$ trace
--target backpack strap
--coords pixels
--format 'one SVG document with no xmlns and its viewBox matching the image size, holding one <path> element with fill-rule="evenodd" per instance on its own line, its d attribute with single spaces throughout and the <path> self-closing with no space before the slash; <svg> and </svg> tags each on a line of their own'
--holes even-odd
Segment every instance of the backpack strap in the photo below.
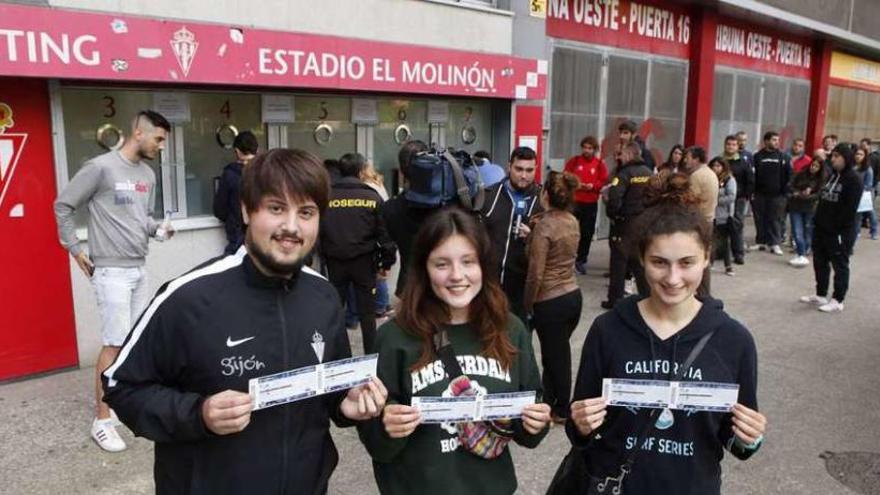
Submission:
<svg viewBox="0 0 880 495">
<path fill-rule="evenodd" d="M 448 373 L 450 381 L 464 375 L 451 344 L 446 329 L 440 329 L 433 337 L 435 353 L 439 356 L 446 372 Z"/>
<path fill-rule="evenodd" d="M 460 202 L 466 209 L 477 212 L 481 211 L 483 205 L 485 200 L 485 193 L 482 180 L 478 171 L 477 176 L 477 193 L 476 197 L 472 199 L 470 195 L 470 189 L 465 178 L 462 167 L 452 153 L 445 149 L 442 156 L 449 162 L 456 188 L 456 192 Z"/>
</svg>

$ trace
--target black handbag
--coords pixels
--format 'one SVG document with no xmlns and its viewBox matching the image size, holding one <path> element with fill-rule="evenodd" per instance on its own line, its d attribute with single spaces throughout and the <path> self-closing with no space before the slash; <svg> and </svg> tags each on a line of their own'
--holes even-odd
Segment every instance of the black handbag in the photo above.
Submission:
<svg viewBox="0 0 880 495">
<path fill-rule="evenodd" d="M 625 478 L 632 470 L 636 458 L 641 449 L 642 440 L 653 431 L 659 409 L 653 409 L 647 414 L 643 415 L 644 419 L 639 425 L 635 446 L 626 456 L 615 476 L 597 477 L 590 474 L 583 456 L 584 446 L 573 446 L 558 468 L 548 488 L 547 495 L 574 495 L 578 494 L 593 495 L 622 495 Z M 683 375 L 691 366 L 716 331 L 713 330 L 703 336 L 694 347 L 683 364 L 674 375 L 674 381 L 679 381 Z"/>
</svg>

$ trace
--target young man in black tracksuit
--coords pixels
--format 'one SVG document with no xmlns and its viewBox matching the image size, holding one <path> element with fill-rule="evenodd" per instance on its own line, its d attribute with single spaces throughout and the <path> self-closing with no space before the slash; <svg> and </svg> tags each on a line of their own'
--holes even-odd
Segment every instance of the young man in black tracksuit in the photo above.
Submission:
<svg viewBox="0 0 880 495">
<path fill-rule="evenodd" d="M 325 261 L 329 279 L 339 292 L 340 300 L 345 300 L 349 285 L 353 283 L 365 354 L 373 351 L 376 336 L 375 289 L 377 270 L 387 271 L 395 262 L 395 247 L 389 236 L 379 210 L 382 199 L 376 191 L 361 181 L 359 177 L 365 166 L 365 158 L 357 153 L 350 153 L 341 157 L 337 165 L 341 177 L 332 184 L 328 207 L 321 220 L 320 240 L 321 252 Z"/>
<path fill-rule="evenodd" d="M 854 153 L 848 144 L 842 143 L 835 147 L 831 155 L 833 172 L 822 188 L 814 218 L 814 227 L 812 245 L 814 270 L 816 281 L 816 294 L 800 297 L 801 302 L 817 305 L 820 311 L 831 313 L 844 311 L 843 302 L 847 292 L 849 283 L 849 260 L 855 240 L 855 215 L 862 192 L 862 182 L 854 170 Z M 834 271 L 834 279 L 832 299 L 827 299 L 831 267 Z"/>
<path fill-rule="evenodd" d="M 132 329 L 115 363 L 103 375 L 106 401 L 135 434 L 155 441 L 154 475 L 157 494 L 324 493 L 339 458 L 329 432 L 329 419 L 341 426 L 380 415 L 388 393 L 379 380 L 353 389 L 255 411 L 248 392 L 249 379 L 349 357 L 350 350 L 337 291 L 322 277 L 302 264 L 318 238 L 320 211 L 326 207 L 330 180 L 317 158 L 307 152 L 277 149 L 257 157 L 246 169 L 242 184 L 243 217 L 248 226 L 244 247 L 233 255 L 214 260 L 164 285 Z"/>
<path fill-rule="evenodd" d="M 528 259 L 526 255 L 526 242 L 530 232 L 529 221 L 534 215 L 544 210 L 540 202 L 541 186 L 535 183 L 536 157 L 535 151 L 527 147 L 518 147 L 513 150 L 510 160 L 508 178 L 488 189 L 482 213 L 485 226 L 498 257 L 501 284 L 510 304 L 510 310 L 526 323 L 527 317 L 523 304 L 523 294 L 528 268 Z"/>
<path fill-rule="evenodd" d="M 767 249 L 777 255 L 782 255 L 781 244 L 784 232 L 785 209 L 792 171 L 790 158 L 786 153 L 779 149 L 779 136 L 777 132 L 770 131 L 764 134 L 764 147 L 754 155 L 755 182 L 754 197 L 752 202 L 757 233 L 756 238 L 757 249 L 763 250 Z"/>
<path fill-rule="evenodd" d="M 638 258 L 627 253 L 628 247 L 628 226 L 644 209 L 643 193 L 652 173 L 642 160 L 641 150 L 637 144 L 631 143 L 623 146 L 618 162 L 621 164 L 609 183 L 605 194 L 606 200 L 606 213 L 611 220 L 610 239 L 610 276 L 607 299 L 601 303 L 602 308 L 611 309 L 616 302 L 624 297 L 624 288 L 627 272 L 633 274 L 640 294 L 647 295 L 648 289 L 643 270 Z"/>
<path fill-rule="evenodd" d="M 744 264 L 745 246 L 743 234 L 743 230 L 747 207 L 751 200 L 754 190 L 754 171 L 749 160 L 740 153 L 736 135 L 730 135 L 725 138 L 723 158 L 729 162 L 730 172 L 736 181 L 737 189 L 731 233 L 731 249 L 735 264 Z"/>
</svg>

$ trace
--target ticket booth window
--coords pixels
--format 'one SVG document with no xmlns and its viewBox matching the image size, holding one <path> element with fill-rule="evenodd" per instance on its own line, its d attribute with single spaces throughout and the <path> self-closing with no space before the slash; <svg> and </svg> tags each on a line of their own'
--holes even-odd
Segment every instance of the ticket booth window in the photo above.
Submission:
<svg viewBox="0 0 880 495">
<path fill-rule="evenodd" d="M 193 92 L 188 95 L 191 114 L 191 122 L 178 124 L 183 129 L 183 156 L 177 166 L 184 165 L 183 179 L 186 203 L 186 213 L 188 217 L 212 215 L 212 209 L 215 179 L 220 176 L 225 165 L 235 160 L 232 144 L 237 132 L 248 130 L 255 134 L 261 150 L 266 150 L 266 135 L 261 120 L 261 110 L 260 95 L 207 92 Z"/>
<path fill-rule="evenodd" d="M 491 108 L 488 102 L 472 101 L 449 101 L 449 122 L 446 127 L 446 146 L 466 151 L 472 154 L 482 150 L 491 153 L 492 149 Z M 499 158 L 493 157 L 496 162 Z"/>
<path fill-rule="evenodd" d="M 224 166 L 235 159 L 230 146 L 237 132 L 249 130 L 255 133 L 261 149 L 266 149 L 266 137 L 260 114 L 260 98 L 257 94 L 216 92 L 190 92 L 185 94 L 189 107 L 190 121 L 174 121 L 162 160 L 147 161 L 156 174 L 155 200 L 152 215 L 159 220 L 169 210 L 175 218 L 211 216 L 215 180 L 221 173 Z M 131 122 L 138 111 L 154 108 L 153 91 L 134 89 L 111 89 L 64 87 L 60 90 L 63 119 L 68 180 L 73 177 L 87 160 L 121 146 L 122 140 L 130 134 Z M 84 208 L 77 215 L 77 225 L 83 228 L 86 224 L 87 214 Z"/>
<path fill-rule="evenodd" d="M 83 166 L 89 160 L 121 145 L 121 140 L 129 134 L 132 120 L 139 110 L 150 107 L 151 101 L 150 93 L 145 91 L 65 88 L 61 92 L 62 105 L 64 116 L 64 132 L 68 179 L 72 178 Z M 147 162 L 156 173 L 157 184 L 153 215 L 160 218 L 162 214 L 162 195 L 159 159 Z M 75 218 L 77 226 L 85 228 L 88 216 L 86 208 L 80 208 Z"/>
<path fill-rule="evenodd" d="M 388 178 L 391 171 L 398 168 L 398 153 L 402 144 L 408 140 L 419 140 L 426 143 L 430 142 L 429 127 L 427 116 L 428 106 L 428 100 L 393 99 L 382 99 L 377 102 L 379 122 L 375 127 L 373 146 L 373 161 L 376 169 L 386 176 L 386 188 L 390 190 L 391 184 Z"/>
<path fill-rule="evenodd" d="M 315 154 L 322 159 L 337 159 L 345 154 L 357 151 L 356 127 L 351 121 L 351 98 L 335 97 L 307 96 L 295 96 L 295 116 L 296 122 L 287 125 L 287 147 L 305 150 Z"/>
</svg>

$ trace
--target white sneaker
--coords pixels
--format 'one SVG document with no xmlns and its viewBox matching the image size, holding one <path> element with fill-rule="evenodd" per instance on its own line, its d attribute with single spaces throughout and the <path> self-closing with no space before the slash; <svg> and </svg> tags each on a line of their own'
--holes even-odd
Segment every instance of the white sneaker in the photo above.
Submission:
<svg viewBox="0 0 880 495">
<path fill-rule="evenodd" d="M 806 266 L 810 263 L 808 259 L 806 257 L 802 256 L 796 256 L 789 261 L 789 264 L 795 267 L 797 267 L 801 268 Z"/>
<path fill-rule="evenodd" d="M 95 418 L 91 428 L 91 438 L 104 450 L 110 452 L 120 452 L 125 450 L 127 446 L 114 427 L 112 418 L 104 419 L 99 419 Z"/>
<path fill-rule="evenodd" d="M 816 295 L 809 295 L 800 297 L 799 301 L 806 304 L 810 304 L 819 306 L 824 305 L 828 303 L 828 298 Z"/>
<path fill-rule="evenodd" d="M 784 254 L 780 246 L 778 245 L 775 245 L 771 246 L 771 251 L 774 255 L 781 256 Z"/>
<path fill-rule="evenodd" d="M 748 251 L 762 251 L 766 250 L 766 246 L 762 244 L 756 244 L 752 245 L 749 245 L 747 248 Z"/>
<path fill-rule="evenodd" d="M 823 312 L 828 313 L 842 312 L 844 309 L 844 304 L 832 298 L 828 303 L 821 306 L 818 309 Z"/>
</svg>

